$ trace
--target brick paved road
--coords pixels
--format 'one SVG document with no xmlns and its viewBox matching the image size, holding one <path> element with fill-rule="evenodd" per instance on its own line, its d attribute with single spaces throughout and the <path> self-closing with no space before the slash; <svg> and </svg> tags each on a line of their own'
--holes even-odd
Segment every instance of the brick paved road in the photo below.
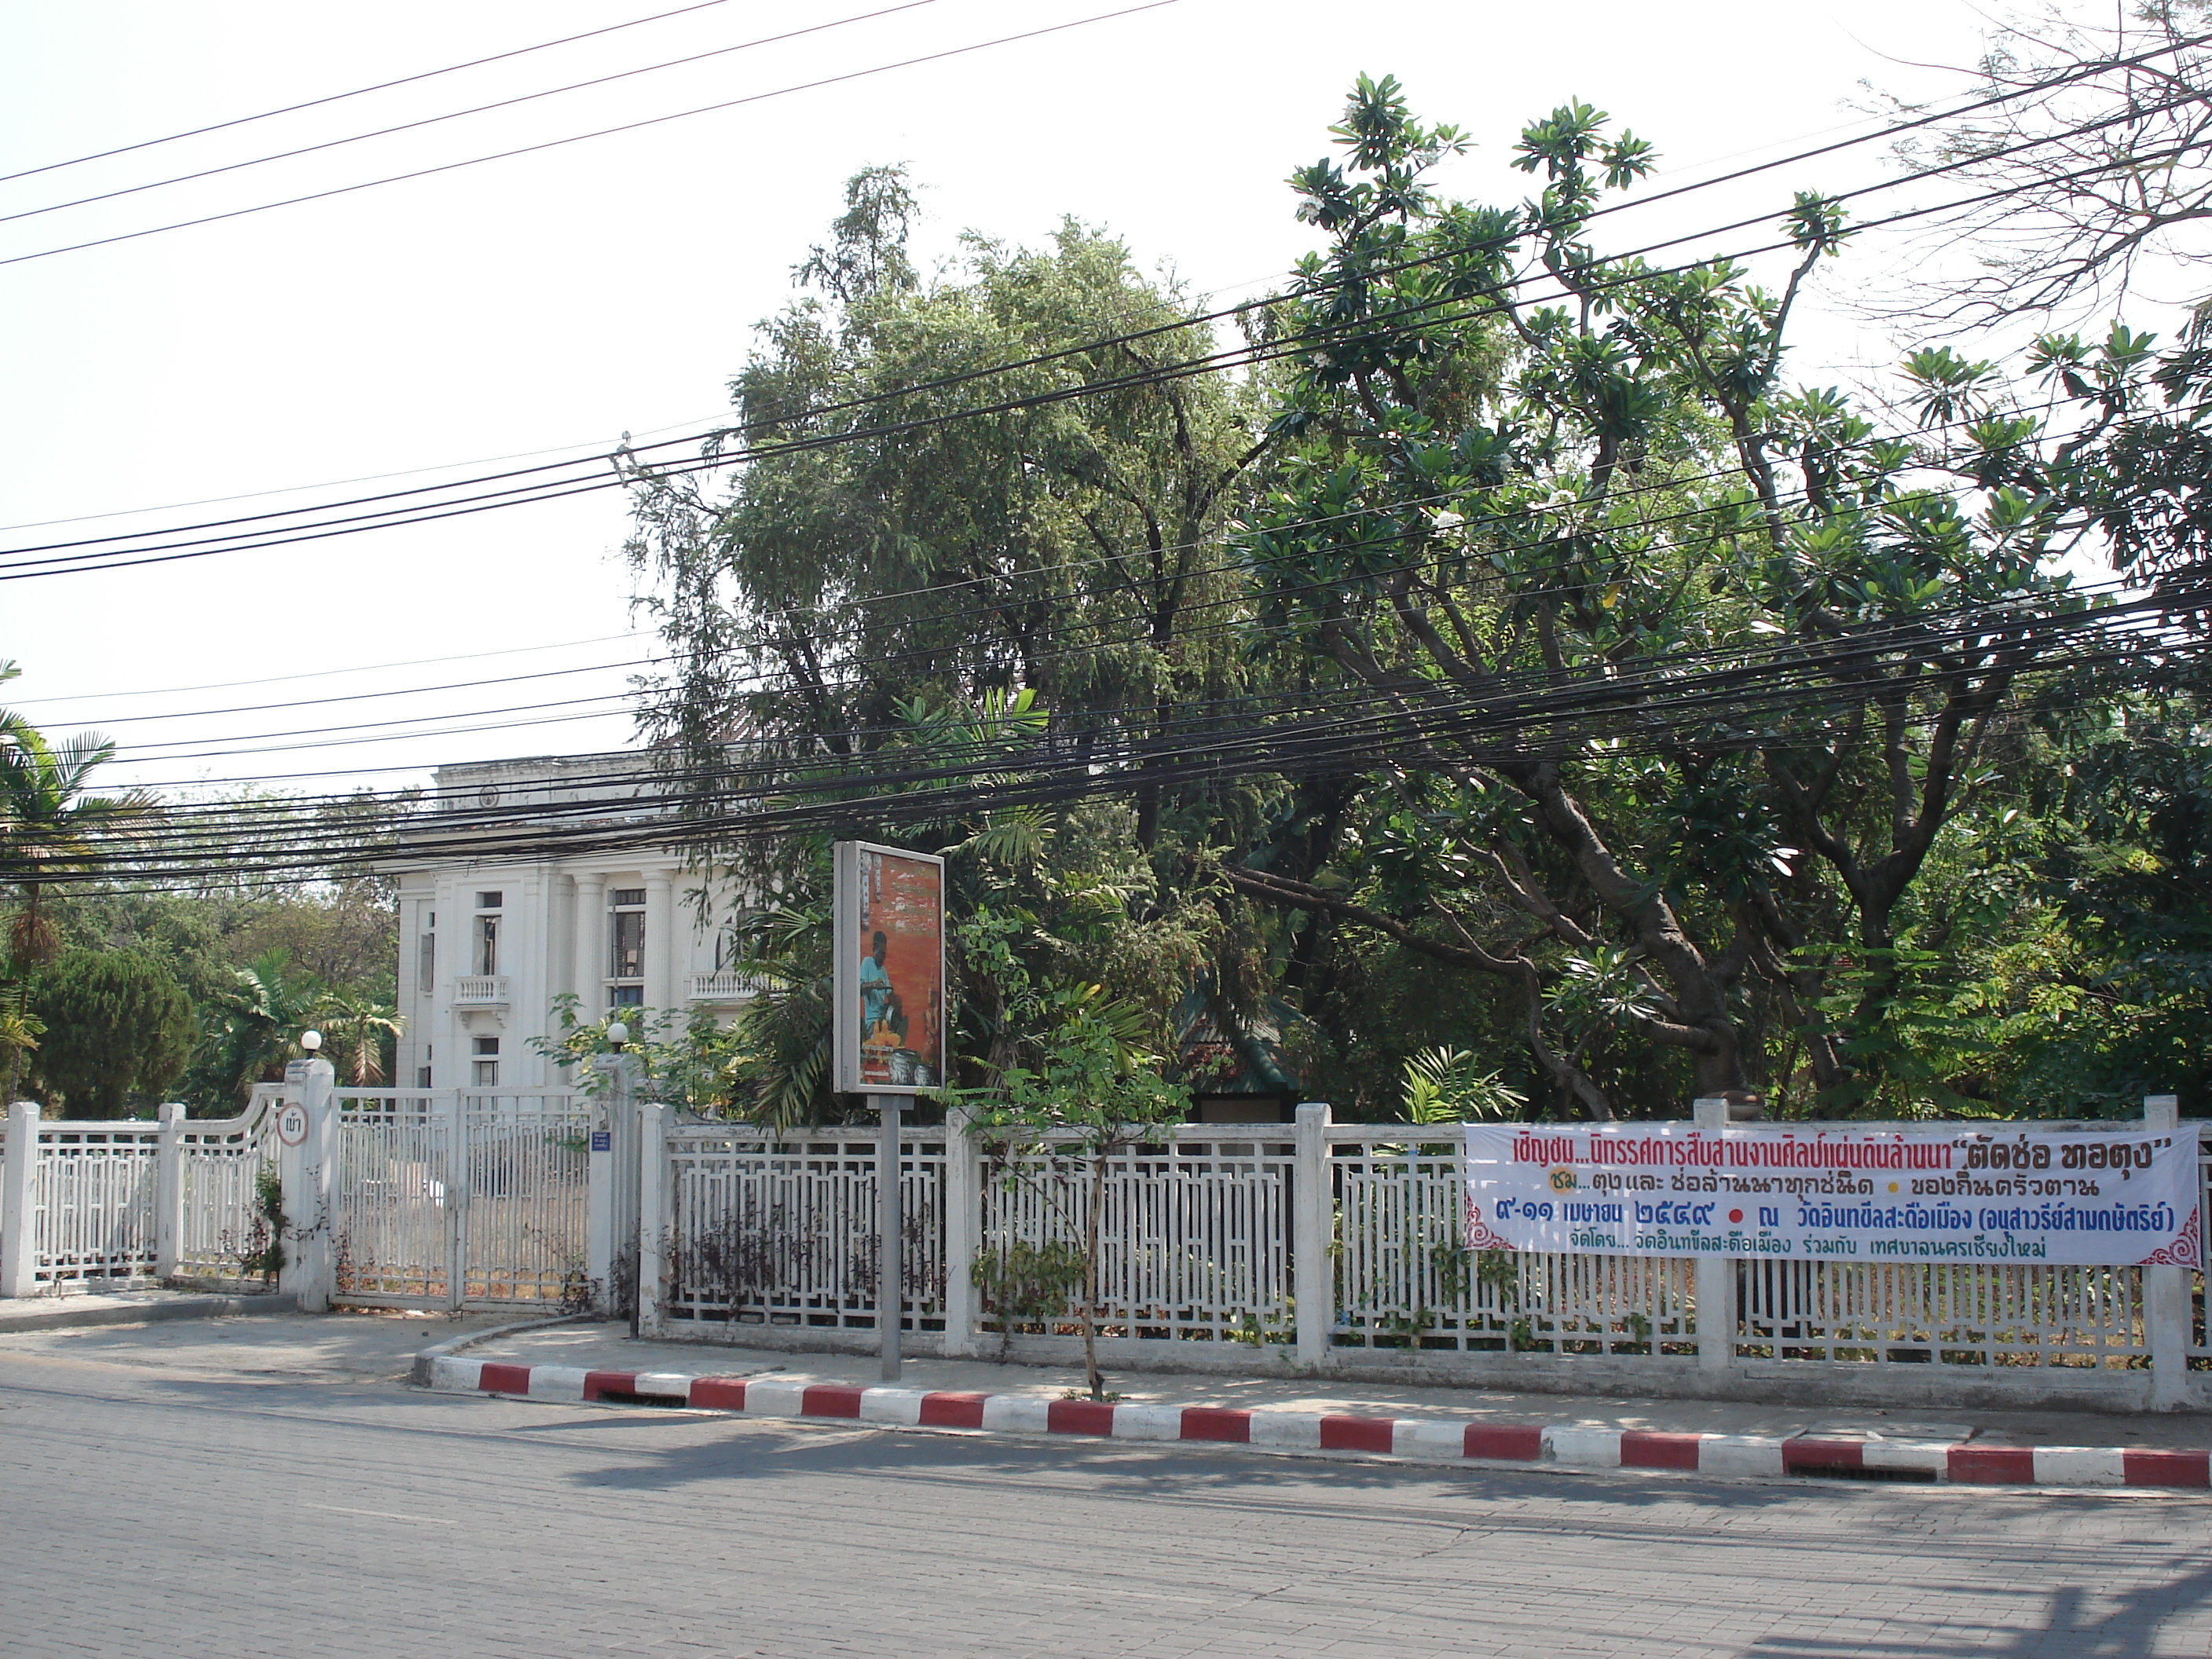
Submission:
<svg viewBox="0 0 2212 1659">
<path fill-rule="evenodd" d="M 1020 1444 L 415 1395 L 373 1379 L 236 1376 L 0 1352 L 0 1648 L 14 1659 L 40 1656 L 739 1655 L 1182 1656 L 1715 1656 L 1838 1659 L 1844 1656 L 2157 1656 L 2212 1654 L 2212 1501 L 2198 1497 L 2119 1498 L 1393 1468 L 1164 1449 Z"/>
</svg>

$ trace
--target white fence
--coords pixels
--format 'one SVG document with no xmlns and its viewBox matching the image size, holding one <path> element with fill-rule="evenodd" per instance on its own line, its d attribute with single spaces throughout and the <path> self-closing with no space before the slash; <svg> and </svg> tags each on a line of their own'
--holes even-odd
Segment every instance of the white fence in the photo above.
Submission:
<svg viewBox="0 0 2212 1659">
<path fill-rule="evenodd" d="M 155 1123 L 41 1121 L 32 1104 L 13 1108 L 0 1164 L 0 1296 L 122 1287 L 172 1279 L 229 1281 L 259 1276 L 270 1244 L 282 1243 L 288 1271 L 310 1254 L 328 1259 L 328 1295 L 363 1304 L 439 1308 L 580 1305 L 584 1292 L 586 1161 L 584 1105 L 572 1092 L 328 1091 L 333 1133 L 328 1170 L 303 1155 L 276 1226 L 264 1214 L 261 1186 L 281 1165 L 277 1115 L 302 1099 L 302 1085 L 257 1085 L 246 1111 L 234 1119 L 186 1120 L 180 1106 L 164 1105 Z"/>
<path fill-rule="evenodd" d="M 875 1330 L 879 1239 L 876 1219 L 877 1136 L 870 1132 L 819 1130 L 783 1138 L 716 1125 L 678 1124 L 665 1135 L 669 1205 L 666 1290 L 660 1304 L 666 1317 L 696 1328 L 721 1326 L 740 1339 L 748 1327 L 821 1331 Z M 908 1133 L 902 1139 L 902 1256 L 906 1296 L 902 1329 L 943 1332 L 947 1257 L 944 1243 L 945 1136 L 941 1130 Z"/>
<path fill-rule="evenodd" d="M 233 1277 L 256 1246 L 254 1177 L 265 1158 L 266 1100 L 258 1097 L 243 1115 L 226 1120 L 186 1121 L 181 1106 L 163 1106 L 155 1122 L 40 1121 L 35 1106 L 18 1103 L 10 1110 L 0 1173 L 0 1295 L 20 1296 L 76 1289 L 116 1289 L 177 1276 Z"/>
<path fill-rule="evenodd" d="M 1063 1359 L 1079 1346 L 1079 1249 L 1095 1205 L 1102 1244 L 1096 1309 L 1104 1351 L 1115 1364 L 1453 1380 L 1509 1386 L 1931 1402 L 1945 1399 L 2212 1407 L 2212 1340 L 2202 1273 L 2173 1268 L 1740 1261 L 1468 1251 L 1460 1241 L 1457 1137 L 1450 1128 L 1333 1125 L 1325 1107 L 1303 1107 L 1297 1125 L 1180 1126 L 1093 1165 L 1056 1148 L 991 1149 L 953 1126 L 907 1130 L 902 1143 L 905 1329 L 917 1351 Z M 285 1257 L 337 1300 L 391 1306 L 570 1308 L 626 1300 L 623 1261 L 637 1265 L 640 1322 L 655 1333 L 769 1346 L 866 1346 L 876 1337 L 876 1131 L 862 1127 L 781 1135 L 568 1093 L 333 1090 L 324 1066 L 319 1089 L 264 1085 L 240 1118 L 193 1121 L 167 1106 L 156 1123 L 41 1122 L 29 1106 L 12 1111 L 0 1163 L 0 1295 L 239 1275 L 270 1243 L 257 1184 L 285 1160 Z M 280 1148 L 277 1120 L 306 1099 L 321 1127 Z"/>
<path fill-rule="evenodd" d="M 907 1211 L 905 1328 L 918 1351 L 1065 1359 L 1079 1344 L 1072 1273 L 1091 1205 L 1102 1205 L 1097 1320 L 1110 1363 L 1152 1368 L 1417 1377 L 1539 1389 L 1629 1388 L 1658 1393 L 1932 1403 L 1969 1399 L 2118 1406 L 2212 1405 L 2212 1355 L 2202 1274 L 2175 1268 L 1709 1261 L 1468 1251 L 1460 1239 L 1458 1148 L 1453 1129 L 1330 1124 L 1324 1108 L 1303 1108 L 1297 1125 L 1181 1126 L 1093 1166 L 1037 1151 L 998 1156 L 955 1129 L 908 1129 L 902 1145 Z M 666 1129 L 661 1193 L 643 1211 L 665 1223 L 657 1281 L 641 1287 L 642 1323 L 658 1333 L 770 1346 L 862 1346 L 874 1332 L 874 1130 L 866 1128 L 780 1137 L 726 1125 L 678 1124 Z"/>
</svg>

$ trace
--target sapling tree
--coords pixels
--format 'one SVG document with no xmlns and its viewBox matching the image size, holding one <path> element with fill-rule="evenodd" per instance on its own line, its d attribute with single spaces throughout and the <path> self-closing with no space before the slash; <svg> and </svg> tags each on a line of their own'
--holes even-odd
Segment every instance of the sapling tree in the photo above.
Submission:
<svg viewBox="0 0 2212 1659">
<path fill-rule="evenodd" d="M 1077 1311 L 1084 1340 L 1087 1393 L 1094 1401 L 1107 1399 L 1096 1351 L 1108 1182 L 1114 1158 L 1186 1114 L 1188 1091 L 1158 1075 L 1159 1058 L 1146 1047 L 1143 1016 L 1092 984 L 1034 980 L 1012 947 L 1019 923 L 985 910 L 956 929 L 970 978 L 988 977 L 1001 995 L 1014 1056 L 982 1088 L 943 1091 L 942 1097 L 969 1105 L 972 1133 L 993 1152 L 1009 1182 L 1026 1184 L 1045 1204 L 1058 1231 L 1079 1241 L 1081 1273 Z M 981 1279 L 988 1259 L 977 1264 Z"/>
</svg>

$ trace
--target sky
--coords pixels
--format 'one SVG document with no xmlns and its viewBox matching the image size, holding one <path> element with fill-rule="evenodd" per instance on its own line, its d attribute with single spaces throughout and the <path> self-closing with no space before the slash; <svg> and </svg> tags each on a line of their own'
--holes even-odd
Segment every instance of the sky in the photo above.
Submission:
<svg viewBox="0 0 2212 1659">
<path fill-rule="evenodd" d="M 923 203 L 915 246 L 927 270 L 956 259 L 963 232 L 1034 245 L 1068 214 L 1121 235 L 1140 266 L 1224 301 L 1264 293 L 1314 241 L 1282 181 L 1321 155 L 1356 74 L 1397 74 L 1419 114 L 1464 127 L 1475 147 L 1442 175 L 1450 193 L 1517 202 L 1528 182 L 1506 165 L 1519 126 L 1571 96 L 1593 102 L 1658 146 L 1650 194 L 1870 131 L 1866 83 L 1913 99 L 1964 91 L 1989 15 L 1952 0 L 1522 6 L 1429 0 L 1352 8 L 1312 0 L 1173 0 L 1107 17 L 1133 0 L 723 0 L 624 28 L 686 0 L 389 0 L 373 7 L 304 6 L 293 0 L 10 0 L 0 9 L 0 548 L 179 525 L 611 449 L 622 436 L 679 436 L 719 419 L 757 323 L 792 300 L 791 271 L 841 209 L 842 180 L 866 164 L 904 163 Z M 98 727 L 123 745 L 111 782 L 322 790 L 423 782 L 435 763 L 610 749 L 629 734 L 623 687 L 654 643 L 623 558 L 623 500 L 609 492 L 288 548 L 0 584 L 0 653 L 23 670 L 1 696 L 51 732 Z M 1612 246 L 1721 250 L 1759 233 L 1673 242 L 1735 220 L 1778 217 L 1796 189 L 1853 190 L 1895 170 L 1871 144 L 1618 216 Z M 1896 344 L 1832 296 L 1815 296 L 1794 368 L 1823 383 L 1873 374 Z M 171 143 L 146 142 L 589 31 L 592 38 Z M 1857 267 L 1876 274 L 1911 254 L 1877 238 Z M 336 189 L 344 193 L 257 213 L 236 210 Z M 465 159 L 551 143 L 532 154 L 455 168 Z M 642 120 L 656 124 L 581 143 L 553 142 Z M 434 174 L 356 191 L 343 187 L 429 167 Z"/>
</svg>

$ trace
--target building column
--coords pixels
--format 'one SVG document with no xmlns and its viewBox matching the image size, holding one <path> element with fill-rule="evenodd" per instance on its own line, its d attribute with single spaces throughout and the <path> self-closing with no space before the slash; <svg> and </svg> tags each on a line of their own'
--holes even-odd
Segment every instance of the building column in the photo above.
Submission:
<svg viewBox="0 0 2212 1659">
<path fill-rule="evenodd" d="M 602 1013 L 608 945 L 605 923 L 605 876 L 599 874 L 575 875 L 572 962 L 579 1022 L 588 1024 L 596 1021 Z"/>
<path fill-rule="evenodd" d="M 646 877 L 645 964 L 644 1004 L 647 1008 L 672 1010 L 678 1006 L 676 991 L 676 933 L 672 872 L 648 872 Z"/>
</svg>

